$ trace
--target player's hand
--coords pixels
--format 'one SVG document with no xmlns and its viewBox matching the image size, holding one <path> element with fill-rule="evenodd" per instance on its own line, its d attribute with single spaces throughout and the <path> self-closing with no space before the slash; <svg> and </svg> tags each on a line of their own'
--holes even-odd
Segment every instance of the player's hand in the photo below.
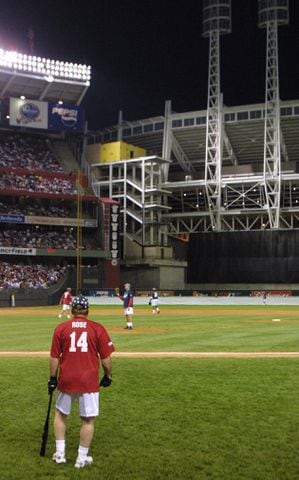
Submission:
<svg viewBox="0 0 299 480">
<path fill-rule="evenodd" d="M 58 384 L 57 377 L 51 376 L 49 380 L 48 381 L 48 392 L 50 396 L 55 389 L 56 389 Z"/>
<path fill-rule="evenodd" d="M 110 386 L 112 382 L 112 378 L 107 376 L 106 373 L 102 378 L 100 382 L 100 386 L 105 388 Z"/>
</svg>

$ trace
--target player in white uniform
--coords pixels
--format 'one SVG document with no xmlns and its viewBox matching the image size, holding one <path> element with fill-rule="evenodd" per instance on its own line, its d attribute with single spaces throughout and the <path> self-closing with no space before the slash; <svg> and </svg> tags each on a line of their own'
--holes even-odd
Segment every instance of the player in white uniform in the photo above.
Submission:
<svg viewBox="0 0 299 480">
<path fill-rule="evenodd" d="M 159 302 L 159 297 L 158 292 L 156 288 L 153 288 L 149 302 L 152 308 L 152 313 L 154 314 L 158 314 L 160 313 Z"/>
</svg>

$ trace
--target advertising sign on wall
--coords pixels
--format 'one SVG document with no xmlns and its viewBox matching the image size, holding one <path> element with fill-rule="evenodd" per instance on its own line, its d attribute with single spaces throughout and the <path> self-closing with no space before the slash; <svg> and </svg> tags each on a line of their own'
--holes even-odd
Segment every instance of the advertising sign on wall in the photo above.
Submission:
<svg viewBox="0 0 299 480">
<path fill-rule="evenodd" d="M 83 131 L 84 123 L 84 116 L 82 108 L 78 106 L 73 105 L 59 104 L 49 104 L 48 128 L 54 130 L 62 130 L 79 131 Z"/>
<path fill-rule="evenodd" d="M 10 98 L 9 117 L 9 126 L 15 126 L 24 127 L 40 129 L 48 129 L 48 103 L 39 101 L 31 100 L 23 100 L 16 98 Z"/>
</svg>

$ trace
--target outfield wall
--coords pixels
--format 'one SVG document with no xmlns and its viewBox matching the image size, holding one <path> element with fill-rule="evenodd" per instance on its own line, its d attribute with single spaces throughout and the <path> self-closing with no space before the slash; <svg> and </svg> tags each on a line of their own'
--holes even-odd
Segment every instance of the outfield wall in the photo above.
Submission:
<svg viewBox="0 0 299 480">
<path fill-rule="evenodd" d="M 272 305 L 279 305 L 283 306 L 290 305 L 298 305 L 298 316 L 299 314 L 299 296 L 284 296 L 275 295 L 271 296 L 267 296 L 266 305 L 265 307 L 262 296 L 244 296 L 240 297 L 236 296 L 216 297 L 208 296 L 182 296 L 160 297 L 159 301 L 161 307 L 169 305 L 238 305 L 260 305 L 265 308 Z M 116 297 L 100 296 L 102 297 L 88 297 L 90 305 L 113 305 L 122 307 L 122 302 Z M 135 296 L 134 301 L 134 305 L 143 305 L 149 308 L 148 301 L 148 297 Z"/>
</svg>

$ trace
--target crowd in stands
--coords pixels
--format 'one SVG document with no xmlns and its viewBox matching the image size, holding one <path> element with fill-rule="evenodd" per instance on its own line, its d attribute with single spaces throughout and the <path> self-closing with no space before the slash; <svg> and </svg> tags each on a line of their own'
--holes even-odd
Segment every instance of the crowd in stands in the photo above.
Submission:
<svg viewBox="0 0 299 480">
<path fill-rule="evenodd" d="M 28 134 L 0 131 L 0 215 L 14 215 L 77 218 L 77 201 L 67 195 L 76 195 L 77 191 L 74 174 L 66 175 L 54 154 L 49 140 L 37 134 Z M 33 225 L 35 219 L 31 219 L 32 226 L 26 219 L 27 224 L 7 223 L 7 219 L 1 219 L 4 223 L 0 223 L 0 247 L 31 248 L 53 250 L 77 250 L 77 233 L 76 228 L 62 226 L 63 221 L 57 222 L 60 226 L 50 225 Z M 0 290 L 16 288 L 47 288 L 57 283 L 66 272 L 67 267 L 60 265 L 51 266 L 38 263 L 38 258 L 29 257 L 30 266 L 25 262 L 14 263 L 16 257 L 11 255 L 5 256 L 0 256 L 11 262 L 0 261 Z M 99 247 L 98 233 L 93 229 L 87 229 L 84 233 L 82 241 L 84 250 L 90 250 Z M 84 217 L 94 218 L 98 213 L 98 203 L 88 201 L 83 209 Z"/>
<path fill-rule="evenodd" d="M 0 246 L 3 247 L 29 248 L 48 249 L 55 249 L 74 250 L 76 249 L 77 241 L 75 232 L 72 228 L 61 231 L 47 230 L 35 227 L 29 228 L 19 229 L 10 228 L 0 231 Z M 83 240 L 83 249 L 89 250 L 95 247 L 91 236 L 87 239 Z"/>
<path fill-rule="evenodd" d="M 27 203 L 22 205 L 23 204 L 14 204 L 7 202 L 0 201 L 0 214 L 21 215 L 29 216 L 33 216 L 66 217 L 76 217 L 76 212 L 74 208 L 71 210 L 65 206 L 53 205 L 45 205 L 38 203 L 34 203 L 34 199 L 32 204 Z"/>
<path fill-rule="evenodd" d="M 52 178 L 43 177 L 39 175 L 30 174 L 24 175 L 18 175 L 11 173 L 7 174 L 2 174 L 0 180 L 0 189 L 5 190 L 20 190 L 30 192 L 38 192 L 54 194 L 76 194 L 76 188 L 75 184 L 71 179 L 51 177 Z"/>
<path fill-rule="evenodd" d="M 0 167 L 8 167 L 11 169 L 15 169 L 20 168 L 32 171 L 37 170 L 44 170 L 50 172 L 64 172 L 50 148 L 49 140 L 43 138 L 36 135 L 26 136 L 14 133 L 1 133 L 0 135 Z"/>
<path fill-rule="evenodd" d="M 0 214 L 35 216 L 57 217 L 66 218 L 77 218 L 77 203 L 72 200 L 65 200 L 53 198 L 49 199 L 44 199 L 19 196 L 21 197 L 5 196 L 7 197 L 0 196 Z M 95 218 L 97 215 L 97 210 L 98 202 L 93 203 L 89 202 L 82 205 L 83 215 L 84 218 Z"/>
<path fill-rule="evenodd" d="M 61 265 L 49 266 L 40 264 L 28 265 L 23 262 L 16 264 L 0 261 L 0 289 L 21 288 L 48 288 L 52 285 L 56 284 L 61 277 L 66 273 L 66 267 Z"/>
</svg>

